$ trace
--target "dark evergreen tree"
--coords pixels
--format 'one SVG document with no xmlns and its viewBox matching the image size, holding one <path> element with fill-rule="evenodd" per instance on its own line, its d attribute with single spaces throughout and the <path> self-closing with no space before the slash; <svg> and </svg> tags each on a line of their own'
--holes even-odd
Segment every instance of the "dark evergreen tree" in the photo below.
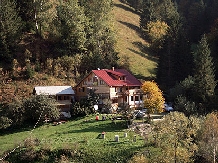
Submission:
<svg viewBox="0 0 218 163">
<path fill-rule="evenodd" d="M 84 52 L 85 50 L 86 35 L 85 31 L 86 25 L 86 21 L 87 23 L 86 17 L 84 14 L 83 8 L 78 5 L 78 1 L 76 0 L 71 0 L 67 2 L 62 2 L 60 6 L 57 7 L 57 18 L 55 22 L 57 26 L 57 31 L 59 32 L 59 36 L 57 36 L 57 39 L 59 39 L 57 46 L 59 52 L 61 56 L 65 55 L 72 56 L 78 53 L 80 54 Z"/>
<path fill-rule="evenodd" d="M 83 64 L 82 68 L 83 72 L 98 68 L 110 68 L 113 66 L 117 66 L 118 54 L 115 50 L 115 46 L 116 42 L 112 19 L 111 13 L 113 6 L 112 0 L 90 1 L 92 2 L 85 0 L 79 2 L 84 7 L 86 16 L 89 18 L 89 28 L 86 29 L 87 39 L 86 46 L 88 50 L 86 54 L 84 55 L 83 62 L 86 63 L 89 61 L 89 65 L 85 64 Z"/>
<path fill-rule="evenodd" d="M 164 42 L 163 47 L 158 53 L 160 57 L 159 60 L 158 70 L 157 75 L 157 80 L 159 84 L 164 90 L 168 90 L 168 89 L 173 87 L 176 83 L 182 80 L 190 74 L 191 74 L 190 70 L 192 65 L 192 57 L 190 54 L 190 48 L 189 43 L 186 37 L 186 33 L 183 26 L 183 21 L 177 10 L 177 8 L 176 4 L 168 0 L 165 0 L 162 4 L 162 11 L 161 16 L 164 21 L 169 25 L 169 30 Z"/>
<path fill-rule="evenodd" d="M 24 26 L 26 32 L 27 31 L 29 32 L 34 29 L 34 22 L 33 24 L 34 16 L 34 0 L 16 0 L 17 2 L 17 8 L 19 8 L 19 15 L 23 21 L 24 22 Z"/>
<path fill-rule="evenodd" d="M 16 9 L 16 5 L 14 1 L 10 0 L 6 1 L 4 0 L 0 0 L 0 62 L 6 65 L 9 65 L 8 69 L 9 68 L 11 68 L 11 64 L 13 59 L 13 53 L 15 50 L 16 45 L 18 41 L 18 37 L 22 34 L 20 33 L 22 25 L 21 20 L 17 13 Z"/>
<path fill-rule="evenodd" d="M 157 11 L 158 7 L 157 7 L 159 4 L 159 0 L 144 0 L 143 3 L 142 11 L 140 15 L 140 27 L 143 28 L 141 29 L 146 28 L 148 22 L 150 21 L 154 21 L 158 19 L 159 19 L 158 14 L 158 9 Z"/>
<path fill-rule="evenodd" d="M 213 62 L 213 58 L 211 56 L 211 52 L 205 35 L 203 35 L 197 46 L 196 50 L 194 52 L 194 61 L 195 65 L 194 69 L 195 87 L 195 91 L 197 99 L 196 100 L 200 103 L 207 104 L 210 100 L 215 94 L 214 89 L 215 91 L 216 84 L 215 77 L 214 73 L 215 73 Z"/>
<path fill-rule="evenodd" d="M 187 18 L 187 24 L 188 34 L 190 38 L 190 41 L 196 42 L 200 39 L 202 34 L 204 33 L 206 29 L 206 25 L 208 20 L 206 20 L 205 9 L 205 5 L 203 1 L 203 0 L 198 1 L 200 2 L 195 2 L 190 6 L 189 10 L 189 14 Z"/>
<path fill-rule="evenodd" d="M 35 33 L 41 36 L 43 36 L 46 34 L 43 34 L 49 32 L 51 23 L 52 21 L 56 16 L 55 6 L 58 5 L 58 0 L 46 0 L 48 1 L 42 0 L 17 0 L 17 8 L 20 8 L 19 13 L 19 14 L 25 23 L 25 31 L 30 32 L 36 31 L 35 32 Z"/>
</svg>

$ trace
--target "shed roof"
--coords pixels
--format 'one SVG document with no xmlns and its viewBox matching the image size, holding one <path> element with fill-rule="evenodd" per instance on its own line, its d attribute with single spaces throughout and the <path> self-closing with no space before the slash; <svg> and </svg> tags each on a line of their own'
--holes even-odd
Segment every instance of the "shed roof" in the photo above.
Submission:
<svg viewBox="0 0 218 163">
<path fill-rule="evenodd" d="M 35 94 L 38 95 L 42 94 L 51 95 L 60 95 L 64 94 L 67 95 L 71 95 L 75 94 L 74 91 L 71 86 L 36 86 L 34 89 Z"/>
</svg>

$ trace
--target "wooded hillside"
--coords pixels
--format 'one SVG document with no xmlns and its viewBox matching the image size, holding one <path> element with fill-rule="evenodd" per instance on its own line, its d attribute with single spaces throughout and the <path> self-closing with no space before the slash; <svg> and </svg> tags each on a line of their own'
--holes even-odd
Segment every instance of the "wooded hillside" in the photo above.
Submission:
<svg viewBox="0 0 218 163">
<path fill-rule="evenodd" d="M 197 1 L 177 0 L 178 1 L 166 0 L 162 1 L 140 0 L 135 1 L 131 0 L 109 0 L 94 1 L 80 0 L 70 0 L 64 1 L 54 0 L 50 0 L 46 2 L 39 0 L 30 1 L 28 0 L 12 0 L 2 2 L 0 8 L 0 16 L 1 20 L 0 29 L 0 55 L 1 77 L 1 103 L 12 101 L 17 98 L 20 99 L 29 96 L 34 85 L 60 85 L 67 84 L 72 86 L 87 74 L 91 69 L 116 67 L 119 68 L 125 68 L 129 70 L 137 77 L 141 79 L 155 79 L 166 96 L 166 100 L 176 101 L 176 97 L 180 96 L 184 96 L 190 100 L 199 103 L 209 103 L 214 110 L 214 98 L 216 87 L 217 72 L 217 21 L 218 15 L 216 11 L 218 3 L 210 0 Z"/>
</svg>

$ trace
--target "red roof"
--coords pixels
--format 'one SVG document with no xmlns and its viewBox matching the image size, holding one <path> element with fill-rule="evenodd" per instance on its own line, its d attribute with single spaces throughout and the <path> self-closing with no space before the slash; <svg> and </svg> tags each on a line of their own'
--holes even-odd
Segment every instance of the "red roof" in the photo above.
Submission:
<svg viewBox="0 0 218 163">
<path fill-rule="evenodd" d="M 103 69 L 101 70 L 92 70 L 92 71 L 97 77 L 101 78 L 104 82 L 110 86 L 140 86 L 143 84 L 137 79 L 130 73 L 127 70 L 123 69 L 117 69 L 111 70 L 107 69 Z M 126 79 L 124 80 L 120 80 L 115 78 L 115 76 L 119 77 L 123 77 Z"/>
</svg>

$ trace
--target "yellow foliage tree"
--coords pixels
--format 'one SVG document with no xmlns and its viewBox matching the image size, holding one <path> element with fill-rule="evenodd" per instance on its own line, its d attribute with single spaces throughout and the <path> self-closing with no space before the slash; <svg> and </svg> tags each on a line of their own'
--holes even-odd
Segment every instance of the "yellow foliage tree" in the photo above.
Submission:
<svg viewBox="0 0 218 163">
<path fill-rule="evenodd" d="M 160 90 L 156 82 L 152 81 L 147 81 L 143 83 L 142 88 L 143 91 L 145 95 L 144 102 L 144 107 L 147 108 L 149 113 L 159 113 L 163 112 L 163 108 L 165 101 L 165 99 L 164 99 L 162 91 Z"/>
<path fill-rule="evenodd" d="M 158 21 L 151 21 L 147 23 L 147 29 L 148 35 L 150 38 L 152 42 L 154 42 L 158 40 L 162 40 L 165 35 L 167 34 L 169 27 L 165 22 L 157 20 Z"/>
<path fill-rule="evenodd" d="M 150 39 L 151 40 L 151 44 L 150 47 L 155 51 L 161 48 L 162 48 L 162 46 L 164 42 L 165 36 L 167 35 L 169 28 L 169 27 L 165 22 L 158 20 L 156 21 L 149 21 L 147 24 L 146 33 Z"/>
</svg>

